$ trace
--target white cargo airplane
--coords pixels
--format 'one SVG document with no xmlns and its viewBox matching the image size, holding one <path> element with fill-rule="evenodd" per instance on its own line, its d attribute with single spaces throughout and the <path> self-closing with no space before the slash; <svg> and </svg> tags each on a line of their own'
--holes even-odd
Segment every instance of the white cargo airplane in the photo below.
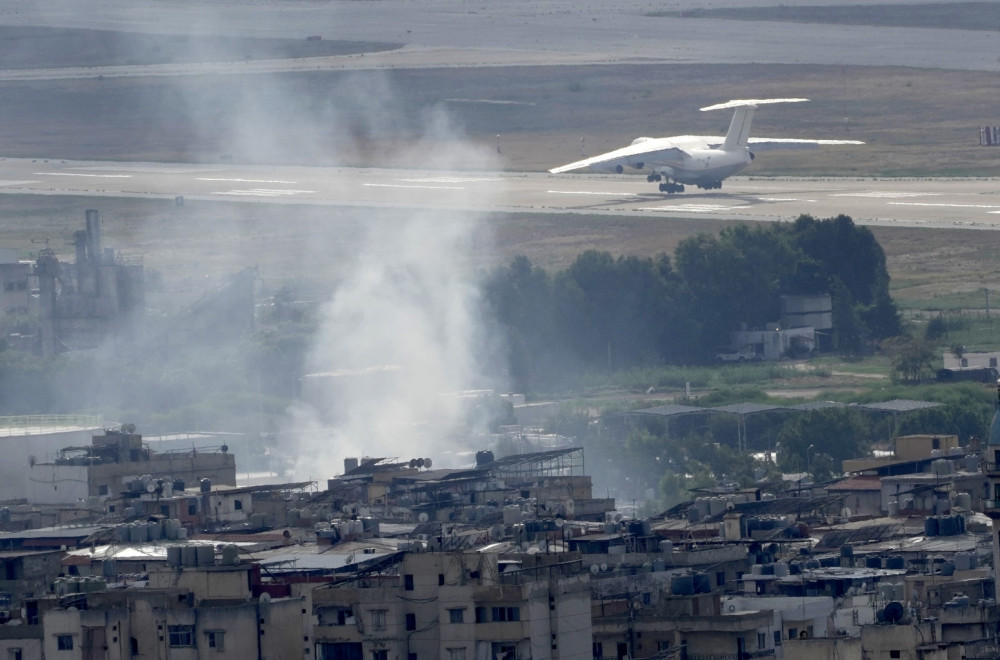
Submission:
<svg viewBox="0 0 1000 660">
<path fill-rule="evenodd" d="M 779 103 L 792 103 L 809 101 L 803 98 L 736 100 L 701 108 L 702 111 L 736 108 L 728 131 L 724 138 L 716 136 L 680 136 L 656 138 L 638 137 L 629 146 L 552 169 L 550 173 L 560 173 L 589 167 L 595 171 L 621 173 L 627 168 L 653 170 L 647 177 L 648 182 L 660 182 L 659 191 L 671 194 L 684 192 L 684 183 L 708 190 L 721 188 L 724 179 L 746 168 L 754 158 L 754 151 L 812 148 L 822 145 L 856 145 L 864 142 L 852 140 L 828 140 L 777 138 L 750 138 L 749 133 L 754 110 L 761 105 Z"/>
</svg>

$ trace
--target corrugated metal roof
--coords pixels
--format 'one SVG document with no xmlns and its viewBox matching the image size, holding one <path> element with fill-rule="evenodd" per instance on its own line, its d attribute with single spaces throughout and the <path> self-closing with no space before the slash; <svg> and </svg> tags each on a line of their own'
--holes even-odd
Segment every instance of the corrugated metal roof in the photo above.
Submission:
<svg viewBox="0 0 1000 660">
<path fill-rule="evenodd" d="M 803 411 L 807 412 L 809 411 L 833 408 L 840 408 L 847 407 L 848 404 L 834 401 L 818 401 L 788 406 L 789 410 Z"/>
<path fill-rule="evenodd" d="M 903 412 L 907 412 L 932 408 L 944 405 L 936 402 L 899 399 L 895 399 L 889 401 L 867 404 L 860 404 L 856 407 L 868 410 L 896 413 Z"/>
<path fill-rule="evenodd" d="M 645 409 L 640 409 L 628 412 L 632 414 L 643 414 L 660 416 L 665 417 L 689 414 L 702 413 L 708 413 L 710 409 L 699 407 L 675 404 L 671 404 Z"/>
<path fill-rule="evenodd" d="M 709 410 L 743 415 L 771 411 L 788 410 L 787 406 L 780 406 L 768 404 L 751 403 L 747 402 L 709 408 Z"/>
</svg>

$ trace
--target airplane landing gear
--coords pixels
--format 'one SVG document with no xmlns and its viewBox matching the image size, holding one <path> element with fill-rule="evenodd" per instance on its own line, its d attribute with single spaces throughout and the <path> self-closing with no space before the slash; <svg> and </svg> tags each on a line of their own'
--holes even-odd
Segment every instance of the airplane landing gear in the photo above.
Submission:
<svg viewBox="0 0 1000 660">
<path fill-rule="evenodd" d="M 722 180 L 700 183 L 699 183 L 697 187 L 704 190 L 721 189 L 722 187 Z"/>
<path fill-rule="evenodd" d="M 671 182 L 660 183 L 659 188 L 660 192 L 671 194 L 684 192 L 685 189 L 683 185 Z"/>
<path fill-rule="evenodd" d="M 652 183 L 653 182 L 658 182 L 662 180 L 662 176 L 661 175 L 657 173 L 652 173 L 654 174 L 649 174 L 647 177 L 647 181 Z"/>
</svg>

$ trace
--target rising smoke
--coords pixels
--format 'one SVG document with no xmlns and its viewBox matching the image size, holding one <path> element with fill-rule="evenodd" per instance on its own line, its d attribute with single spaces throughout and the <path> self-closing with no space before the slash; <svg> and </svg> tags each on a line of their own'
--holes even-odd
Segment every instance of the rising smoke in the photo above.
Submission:
<svg viewBox="0 0 1000 660">
<path fill-rule="evenodd" d="M 477 214 L 416 210 L 404 217 L 380 218 L 373 211 L 370 228 L 357 247 L 356 256 L 324 312 L 308 365 L 317 372 L 305 381 L 303 402 L 292 410 L 293 430 L 301 439 L 295 473 L 300 477 L 326 477 L 342 472 L 344 457 L 373 456 L 405 459 L 428 456 L 440 464 L 464 462 L 463 454 L 475 449 L 464 426 L 466 411 L 460 392 L 493 384 L 498 369 L 487 330 L 481 321 L 471 248 L 487 239 L 489 231 L 484 218 Z M 451 204 L 464 201 L 461 180 L 497 168 L 489 151 L 466 143 L 442 110 L 435 110 L 426 115 L 424 136 L 418 146 L 398 159 L 403 163 L 440 172 L 418 184 L 438 188 Z"/>
</svg>

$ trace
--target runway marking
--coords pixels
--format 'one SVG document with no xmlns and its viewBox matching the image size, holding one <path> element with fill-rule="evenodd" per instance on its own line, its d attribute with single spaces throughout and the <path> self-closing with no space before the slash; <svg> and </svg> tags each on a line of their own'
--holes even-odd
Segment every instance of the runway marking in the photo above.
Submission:
<svg viewBox="0 0 1000 660">
<path fill-rule="evenodd" d="M 656 207 L 641 207 L 637 210 L 644 211 L 681 211 L 697 213 L 715 213 L 741 209 L 753 208 L 749 205 L 730 206 L 718 205 L 678 204 L 672 205 Z"/>
<path fill-rule="evenodd" d="M 427 178 L 399 179 L 399 181 L 421 183 L 451 183 L 455 184 L 460 183 L 485 182 L 490 182 L 503 181 L 503 178 L 462 177 L 431 177 Z"/>
<path fill-rule="evenodd" d="M 857 192 L 839 193 L 830 195 L 834 197 L 850 197 L 873 198 L 889 198 L 887 199 L 927 196 L 939 196 L 943 193 L 912 192 L 894 191 L 861 191 Z"/>
<path fill-rule="evenodd" d="M 268 197 L 287 196 L 301 194 L 311 194 L 316 192 L 311 190 L 291 190 L 269 189 L 252 189 L 248 190 L 219 191 L 212 193 L 218 195 L 241 196 L 253 196 Z"/>
<path fill-rule="evenodd" d="M 453 190 L 465 190 L 465 188 L 461 186 L 441 186 L 419 185 L 387 184 L 365 183 L 362 186 L 369 187 L 403 188 L 416 189 L 430 189 Z"/>
<path fill-rule="evenodd" d="M 259 180 L 235 178 L 219 178 L 197 177 L 196 180 L 205 181 L 235 182 L 240 183 L 256 183 L 279 184 L 287 184 L 291 185 L 297 183 L 296 181 L 274 180 Z"/>
<path fill-rule="evenodd" d="M 0 180 L 0 186 L 30 185 L 40 183 L 40 181 L 26 180 Z"/>
<path fill-rule="evenodd" d="M 903 202 L 889 202 L 890 205 L 910 206 L 933 207 L 960 208 L 985 209 L 1000 209 L 1000 205 L 959 204 L 939 203 L 904 202 Z"/>
<path fill-rule="evenodd" d="M 551 194 L 587 195 L 616 196 L 636 196 L 635 193 L 619 192 L 608 192 L 586 191 L 570 191 L 548 190 L 547 192 Z"/>
<path fill-rule="evenodd" d="M 56 172 L 36 172 L 35 175 L 42 176 L 70 176 L 81 177 L 104 178 L 130 178 L 133 176 L 129 174 L 92 174 L 78 173 Z"/>
<path fill-rule="evenodd" d="M 809 200 L 803 200 L 796 198 L 775 198 L 759 197 L 757 201 L 774 203 L 775 202 L 794 202 L 811 201 Z"/>
</svg>

